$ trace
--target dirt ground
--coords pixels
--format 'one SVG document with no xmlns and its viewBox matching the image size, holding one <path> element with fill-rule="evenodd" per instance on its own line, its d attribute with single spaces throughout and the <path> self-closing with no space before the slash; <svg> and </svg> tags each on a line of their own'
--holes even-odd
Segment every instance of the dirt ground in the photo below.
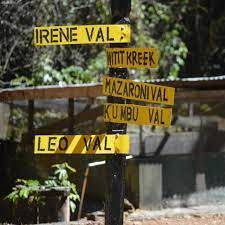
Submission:
<svg viewBox="0 0 225 225">
<path fill-rule="evenodd" d="M 124 225 L 225 225 L 225 215 L 199 215 L 195 214 L 197 215 L 189 215 L 175 216 L 168 218 L 167 217 L 150 219 L 151 220 L 146 219 L 139 221 L 129 221 L 125 220 Z M 98 220 L 100 221 L 81 221 L 69 224 L 72 225 L 104 225 L 104 221 L 102 220 Z"/>
<path fill-rule="evenodd" d="M 177 216 L 170 218 L 163 218 L 147 220 L 142 221 L 138 221 L 126 222 L 125 225 L 225 225 L 225 215 L 185 215 L 183 216 Z"/>
<path fill-rule="evenodd" d="M 211 205 L 193 206 L 192 207 L 184 208 L 180 207 L 155 210 L 144 210 L 138 209 L 131 213 L 125 213 L 124 225 L 225 225 L 225 204 Z M 75 222 L 71 222 L 70 225 L 104 225 L 104 212 L 100 213 L 95 213 L 96 216 L 92 218 L 94 220 L 87 220 L 87 218 Z"/>
</svg>

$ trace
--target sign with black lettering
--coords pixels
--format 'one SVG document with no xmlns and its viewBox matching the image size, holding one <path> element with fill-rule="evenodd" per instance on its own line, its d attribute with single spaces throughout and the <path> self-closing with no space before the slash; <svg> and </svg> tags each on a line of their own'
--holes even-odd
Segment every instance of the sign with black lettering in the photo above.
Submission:
<svg viewBox="0 0 225 225">
<path fill-rule="evenodd" d="M 34 29 L 34 45 L 38 46 L 55 45 L 80 44 L 90 44 L 113 43 L 130 43 L 130 26 L 126 24 L 122 25 L 85 25 L 63 26 L 36 27 Z"/>
<path fill-rule="evenodd" d="M 129 80 L 118 78 L 114 78 L 107 76 L 103 76 L 103 94 L 109 96 L 120 97 L 128 99 L 135 100 L 152 103 L 157 103 L 169 105 L 173 105 L 174 101 L 175 89 L 171 87 L 160 86 L 160 85 L 149 84 L 141 82 L 137 82 Z"/>
<path fill-rule="evenodd" d="M 129 135 L 110 135 L 102 134 L 100 135 L 36 135 L 35 138 L 34 153 L 37 154 L 129 154 Z"/>
<path fill-rule="evenodd" d="M 153 125 L 163 127 L 169 127 L 171 122 L 172 110 L 171 108 L 149 107 L 130 104 L 112 104 L 106 103 L 108 104 L 104 104 L 104 121 L 107 122 L 120 123 L 124 123 L 140 125 Z"/>
<path fill-rule="evenodd" d="M 107 66 L 110 68 L 154 68 L 158 67 L 158 50 L 155 48 L 108 48 L 106 49 L 107 55 Z"/>
</svg>

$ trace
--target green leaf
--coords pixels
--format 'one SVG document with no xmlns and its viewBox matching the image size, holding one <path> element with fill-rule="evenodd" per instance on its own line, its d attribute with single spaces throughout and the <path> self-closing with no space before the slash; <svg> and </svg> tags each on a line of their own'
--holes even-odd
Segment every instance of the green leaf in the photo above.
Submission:
<svg viewBox="0 0 225 225">
<path fill-rule="evenodd" d="M 29 189 L 25 188 L 22 188 L 19 192 L 19 197 L 24 198 L 22 199 L 27 199 L 29 195 L 29 191 L 30 193 Z"/>
<path fill-rule="evenodd" d="M 16 179 L 16 184 L 26 184 L 28 182 L 24 179 Z"/>
<path fill-rule="evenodd" d="M 48 187 L 54 187 L 58 186 L 56 181 L 54 180 L 46 180 L 44 183 L 45 186 Z"/>
<path fill-rule="evenodd" d="M 74 201 L 78 201 L 76 200 L 80 201 L 80 198 L 78 194 L 72 194 L 72 192 L 69 196 L 70 200 Z"/>
<path fill-rule="evenodd" d="M 37 180 L 27 180 L 26 184 L 29 186 L 39 186 L 40 184 L 41 183 Z"/>
<path fill-rule="evenodd" d="M 75 212 L 76 208 L 76 204 L 72 201 L 70 201 L 70 208 L 73 214 Z"/>
<path fill-rule="evenodd" d="M 11 201 L 14 203 L 18 200 L 19 196 L 18 194 L 18 190 L 12 192 L 3 199 Z"/>
<path fill-rule="evenodd" d="M 63 180 L 68 178 L 68 175 L 66 169 L 59 169 L 55 171 L 54 174 L 57 175 L 58 175 L 59 179 L 59 180 Z"/>
<path fill-rule="evenodd" d="M 75 168 L 71 167 L 68 163 L 65 163 L 65 167 L 71 171 L 71 172 L 75 173 L 76 172 Z"/>
</svg>

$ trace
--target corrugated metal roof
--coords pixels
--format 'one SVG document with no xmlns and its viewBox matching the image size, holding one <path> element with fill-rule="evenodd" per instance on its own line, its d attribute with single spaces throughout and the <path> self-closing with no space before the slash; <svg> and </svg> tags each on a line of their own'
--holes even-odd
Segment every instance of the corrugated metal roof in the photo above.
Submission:
<svg viewBox="0 0 225 225">
<path fill-rule="evenodd" d="M 154 83 L 162 85 L 169 86 L 177 88 L 181 88 L 196 89 L 196 90 L 203 89 L 208 89 L 212 90 L 219 89 L 225 89 L 225 75 L 220 75 L 222 76 L 206 77 L 199 77 L 187 78 L 167 79 L 156 79 L 147 81 L 147 82 L 152 83 Z"/>
<path fill-rule="evenodd" d="M 205 77 L 197 77 L 187 78 L 183 78 L 167 79 L 157 79 L 149 80 L 149 82 L 172 82 L 176 81 L 185 82 L 191 82 L 206 81 L 212 81 L 225 80 L 225 75 L 220 75 L 222 76 Z"/>
<path fill-rule="evenodd" d="M 217 81 L 215 82 L 221 81 L 225 81 L 225 75 L 219 75 L 221 76 L 203 77 L 199 77 L 181 78 L 161 78 L 145 80 L 144 82 L 153 83 L 161 83 L 159 84 L 169 83 L 176 87 L 176 83 L 192 83 L 205 82 L 210 83 L 210 81 Z M 0 89 L 13 88 L 20 89 L 29 88 L 29 86 L 25 86 L 19 87 L 11 86 L 9 82 L 4 82 L 0 80 Z M 48 88 L 67 87 L 72 87 L 75 85 L 61 85 L 63 86 L 57 85 L 51 85 L 47 86 L 38 86 L 36 87 L 48 89 Z M 85 84 L 75 84 L 76 87 L 80 86 L 80 87 L 96 85 L 101 85 L 101 83 L 89 83 Z M 135 81 L 140 81 L 137 79 L 135 79 Z M 134 77 L 138 77 L 138 75 L 137 75 Z M 181 85 L 180 85 L 178 86 L 183 86 Z M 186 86 L 185 84 L 184 86 Z"/>
</svg>

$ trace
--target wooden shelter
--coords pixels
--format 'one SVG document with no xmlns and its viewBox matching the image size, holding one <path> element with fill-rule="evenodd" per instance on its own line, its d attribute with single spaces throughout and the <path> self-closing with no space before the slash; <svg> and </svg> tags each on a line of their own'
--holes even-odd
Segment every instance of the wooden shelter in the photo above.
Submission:
<svg viewBox="0 0 225 225">
<path fill-rule="evenodd" d="M 153 134 L 140 138 L 141 134 L 132 134 L 131 142 L 132 154 L 140 157 L 130 160 L 128 167 L 128 174 L 132 172 L 132 176 L 127 176 L 128 187 L 132 190 L 134 181 L 129 181 L 130 177 L 135 180 L 136 185 L 135 189 L 140 195 L 138 199 L 130 194 L 130 199 L 133 199 L 137 206 L 145 206 L 149 204 L 150 200 L 153 202 L 161 199 L 163 194 L 162 180 L 165 173 L 164 168 L 166 164 L 162 166 L 158 164 L 155 166 L 151 163 L 157 163 L 167 160 L 167 157 L 177 157 L 181 156 L 194 155 L 195 163 L 196 185 L 195 190 L 204 190 L 206 186 L 204 171 L 204 166 L 205 162 L 204 155 L 208 152 L 214 153 L 225 152 L 224 139 L 225 135 L 225 131 L 218 131 L 215 125 L 215 119 L 209 120 L 203 117 L 193 117 L 193 103 L 224 103 L 225 95 L 225 76 L 194 78 L 187 78 L 171 80 L 165 79 L 158 79 L 145 82 L 168 86 L 176 88 L 175 99 L 175 105 L 188 103 L 191 118 L 183 117 L 174 118 L 172 123 L 181 124 L 187 124 L 193 126 L 201 126 L 201 130 L 196 132 L 172 133 Z M 104 101 L 106 97 L 102 95 L 102 83 L 94 83 L 92 84 L 58 86 L 44 86 L 17 88 L 8 88 L 0 90 L 0 102 L 8 104 L 12 103 L 17 104 L 21 103 L 28 106 L 28 127 L 29 133 L 25 134 L 30 139 L 30 135 L 39 134 L 50 134 L 58 130 L 67 129 L 69 133 L 73 132 L 73 128 L 78 124 L 90 120 L 94 120 L 98 117 L 103 115 L 103 106 L 95 103 Z M 68 114 L 67 118 L 58 120 L 45 126 L 34 129 L 34 114 L 37 103 L 43 100 L 55 101 L 60 98 L 60 107 L 65 107 Z M 153 188 L 150 192 L 150 196 L 158 196 L 157 198 L 148 200 L 149 192 L 141 192 L 141 190 L 149 189 L 149 182 L 145 183 L 141 181 L 151 181 L 157 177 L 160 177 Z M 83 109 L 75 115 L 76 102 L 78 101 L 85 103 Z M 94 185 L 98 185 L 95 178 L 89 177 L 89 183 L 94 182 Z M 144 146 L 144 150 L 139 151 L 140 146 Z M 167 182 L 171 179 L 166 176 Z M 103 188 L 103 184 L 98 188 Z M 98 193 L 104 193 L 103 190 Z M 139 182 L 142 186 L 138 186 Z M 148 171 L 152 171 L 152 174 Z"/>
<path fill-rule="evenodd" d="M 99 116 L 101 116 L 103 112 L 103 107 L 101 106 L 91 107 L 91 103 L 98 99 L 106 98 L 102 94 L 102 83 L 92 83 L 90 84 L 69 85 L 59 86 L 42 86 L 18 88 L 12 88 L 0 89 L 0 102 L 5 103 L 27 102 L 29 113 L 28 119 L 29 123 L 29 131 L 40 134 L 61 128 L 68 128 L 69 131 L 72 131 L 74 124 L 82 123 L 88 119 L 93 120 Z M 223 101 L 225 97 L 225 76 L 191 78 L 187 78 L 171 80 L 167 79 L 158 79 L 145 82 L 168 86 L 176 88 L 175 100 L 175 104 L 185 103 L 206 102 L 214 102 Z M 35 102 L 42 100 L 54 100 L 56 99 L 63 99 L 68 101 L 67 108 L 68 118 L 63 119 L 44 127 L 34 130 L 33 125 L 33 120 L 35 109 Z M 78 113 L 77 115 L 74 115 L 74 99 L 79 100 L 84 100 L 87 104 L 83 111 Z"/>
</svg>

